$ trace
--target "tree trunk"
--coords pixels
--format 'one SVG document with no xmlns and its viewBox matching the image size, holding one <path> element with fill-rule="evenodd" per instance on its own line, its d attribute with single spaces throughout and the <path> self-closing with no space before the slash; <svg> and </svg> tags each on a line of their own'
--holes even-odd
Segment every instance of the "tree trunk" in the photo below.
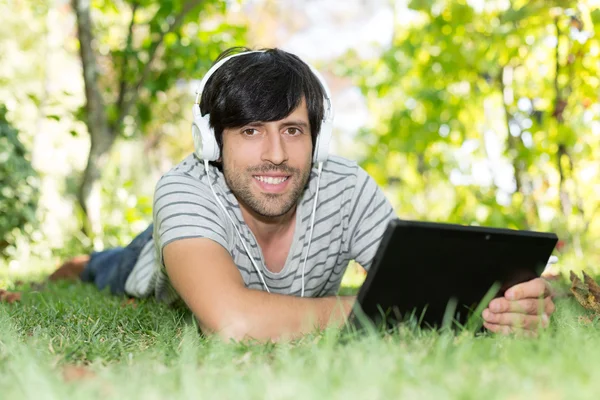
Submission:
<svg viewBox="0 0 600 400">
<path fill-rule="evenodd" d="M 132 86 L 126 81 L 127 71 L 127 60 L 124 58 L 119 80 L 119 93 L 116 105 L 118 115 L 115 121 L 109 121 L 106 108 L 98 82 L 98 65 L 93 47 L 94 37 L 92 29 L 91 6 L 91 0 L 71 0 L 76 16 L 77 28 L 85 87 L 87 117 L 86 122 L 90 136 L 90 152 L 81 184 L 78 193 L 78 201 L 85 215 L 83 230 L 91 238 L 101 233 L 100 202 L 101 198 L 100 193 L 99 179 L 111 149 L 122 127 L 123 121 L 135 104 L 139 96 L 140 89 L 150 76 L 152 64 L 163 45 L 164 39 L 167 34 L 179 28 L 184 21 L 185 16 L 201 4 L 203 0 L 190 0 L 184 3 L 178 13 L 173 16 L 168 25 L 151 44 L 149 52 L 149 59 L 138 74 L 139 78 Z M 136 12 L 140 3 L 134 2 L 131 6 L 131 16 L 126 43 L 127 49 L 131 51 Z"/>
<path fill-rule="evenodd" d="M 91 135 L 91 145 L 86 167 L 83 176 L 78 193 L 78 201 L 85 215 L 86 220 L 83 228 L 88 237 L 94 237 L 101 233 L 101 222 L 100 209 L 101 205 L 100 182 L 101 172 L 107 161 L 110 149 L 114 143 L 115 136 L 107 129 L 103 132 L 96 131 L 92 133 L 92 129 L 88 125 Z"/>
<path fill-rule="evenodd" d="M 80 54 L 81 58 L 85 88 L 87 116 L 86 122 L 91 140 L 89 157 L 78 193 L 78 201 L 85 215 L 84 232 L 91 238 L 100 232 L 99 202 L 100 198 L 99 188 L 97 182 L 100 177 L 100 172 L 105 164 L 108 153 L 114 143 L 116 135 L 110 128 L 102 95 L 98 83 L 98 69 L 93 47 L 93 41 L 90 0 L 73 0 L 73 8 L 76 15 Z"/>
</svg>

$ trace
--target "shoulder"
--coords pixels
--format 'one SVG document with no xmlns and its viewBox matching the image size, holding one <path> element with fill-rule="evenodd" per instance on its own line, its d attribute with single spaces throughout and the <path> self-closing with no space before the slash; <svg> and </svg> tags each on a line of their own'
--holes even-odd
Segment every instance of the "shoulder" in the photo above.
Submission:
<svg viewBox="0 0 600 400">
<path fill-rule="evenodd" d="M 153 204 L 153 219 L 155 226 L 155 242 L 160 243 L 160 250 L 169 243 L 177 240 L 191 238 L 207 238 L 212 239 L 227 249 L 230 237 L 225 217 L 208 182 L 207 175 L 200 160 L 193 155 L 188 157 L 162 176 L 156 186 Z M 219 176 L 212 169 L 208 177 L 212 181 Z"/>
<path fill-rule="evenodd" d="M 162 175 L 157 184 L 158 187 L 166 181 L 172 182 L 175 181 L 184 181 L 201 183 L 205 177 L 206 173 L 202 162 L 195 155 L 191 154 L 164 174 Z"/>
<path fill-rule="evenodd" d="M 324 163 L 321 175 L 321 179 L 322 185 L 333 185 L 340 189 L 351 187 L 356 183 L 357 176 L 360 168 L 356 162 L 339 156 L 330 156 L 326 163 Z"/>
<path fill-rule="evenodd" d="M 201 197 L 206 197 L 210 202 L 211 196 L 206 195 L 211 192 L 206 179 L 206 174 L 204 166 L 200 160 L 192 154 L 173 167 L 159 179 L 155 187 L 155 202 L 163 195 L 168 194 L 185 191 L 191 191 Z"/>
<path fill-rule="evenodd" d="M 359 167 L 356 161 L 350 160 L 343 157 L 330 155 L 328 159 L 323 166 L 323 171 L 328 174 L 342 174 L 346 175 L 351 174 L 355 174 Z"/>
<path fill-rule="evenodd" d="M 374 179 L 355 161 L 337 156 L 331 156 L 323 166 L 322 177 L 322 185 L 332 185 L 336 186 L 338 190 L 345 190 L 355 193 L 363 187 L 371 192 L 379 188 Z"/>
<path fill-rule="evenodd" d="M 379 187 L 372 177 L 355 161 L 337 156 L 330 156 L 326 163 L 324 163 L 319 184 L 319 206 L 323 213 L 338 211 L 336 212 L 347 217 L 356 212 L 357 205 L 366 206 L 369 200 L 373 200 L 373 195 L 380 191 Z M 314 197 L 314 192 L 316 179 L 311 182 L 311 191 Z"/>
<path fill-rule="evenodd" d="M 323 169 L 325 180 L 324 185 L 327 186 L 335 185 L 333 196 L 340 197 L 341 214 L 348 216 L 351 219 L 362 214 L 369 209 L 383 210 L 382 212 L 389 212 L 390 206 L 382 188 L 370 174 L 356 162 L 340 157 L 332 157 L 325 165 Z"/>
<path fill-rule="evenodd" d="M 190 155 L 162 176 L 156 185 L 154 195 L 154 207 L 153 211 L 155 219 L 162 219 L 168 217 L 175 212 L 177 214 L 186 213 L 190 214 L 197 213 L 208 216 L 220 214 L 214 197 L 207 181 L 207 176 L 201 161 L 197 159 L 194 155 Z M 209 175 L 210 180 L 215 177 Z"/>
<path fill-rule="evenodd" d="M 316 166 L 313 167 L 309 188 L 305 202 L 307 203 L 314 197 L 318 184 L 319 192 L 319 202 L 322 204 L 328 204 L 328 207 L 339 207 L 344 205 L 350 197 L 356 182 L 358 166 L 356 162 L 337 156 L 330 156 L 323 166 L 319 180 L 317 177 L 317 170 Z"/>
</svg>

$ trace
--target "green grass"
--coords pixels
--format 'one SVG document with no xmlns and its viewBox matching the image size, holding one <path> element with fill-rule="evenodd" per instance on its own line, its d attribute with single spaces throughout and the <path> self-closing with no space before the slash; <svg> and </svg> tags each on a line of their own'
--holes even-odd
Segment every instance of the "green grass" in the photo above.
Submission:
<svg viewBox="0 0 600 400">
<path fill-rule="evenodd" d="M 214 398 L 218 399 L 333 398 L 387 399 L 391 398 L 526 399 L 598 398 L 600 394 L 600 321 L 585 325 L 579 322 L 580 307 L 570 299 L 560 301 L 550 328 L 535 339 L 486 335 L 477 336 L 405 329 L 386 336 L 363 335 L 340 340 L 339 332 L 330 331 L 308 336 L 295 343 L 260 345 L 224 343 L 199 337 L 188 312 L 170 308 L 152 301 L 140 301 L 135 308 L 120 298 L 97 292 L 91 285 L 60 283 L 37 291 L 26 285 L 23 290 L 23 301 L 15 304 L 0 304 L 0 399 L 113 398 L 117 399 Z M 71 365 L 81 366 L 91 373 L 82 379 L 70 379 L 65 373 Z"/>
</svg>

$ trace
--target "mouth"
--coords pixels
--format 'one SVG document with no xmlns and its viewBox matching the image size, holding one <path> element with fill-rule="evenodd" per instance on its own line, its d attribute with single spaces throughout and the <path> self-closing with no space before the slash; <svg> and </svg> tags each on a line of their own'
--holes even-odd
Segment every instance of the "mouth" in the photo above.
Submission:
<svg viewBox="0 0 600 400">
<path fill-rule="evenodd" d="M 276 193 L 281 192 L 288 186 L 291 176 L 273 176 L 257 175 L 253 175 L 254 180 L 263 191 L 271 193 Z"/>
</svg>

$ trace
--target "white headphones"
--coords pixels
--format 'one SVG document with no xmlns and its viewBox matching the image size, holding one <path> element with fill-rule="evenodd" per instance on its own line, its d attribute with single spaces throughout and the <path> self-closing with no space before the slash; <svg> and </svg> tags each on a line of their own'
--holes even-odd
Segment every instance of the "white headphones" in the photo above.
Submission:
<svg viewBox="0 0 600 400">
<path fill-rule="evenodd" d="M 202 80 L 196 94 L 195 102 L 192 108 L 193 119 L 192 128 L 192 133 L 196 155 L 204 162 L 207 181 L 218 203 L 228 217 L 235 229 L 248 256 L 259 276 L 267 292 L 270 292 L 262 273 L 248 249 L 236 224 L 216 194 L 209 176 L 209 162 L 218 160 L 220 156 L 219 148 L 216 140 L 214 131 L 210 125 L 210 114 L 201 115 L 200 102 L 205 85 L 215 71 L 231 58 L 254 53 L 261 53 L 265 50 L 258 50 L 234 54 L 221 60 L 211 67 Z M 318 176 L 317 185 L 311 218 L 311 225 L 308 244 L 302 270 L 302 283 L 301 296 L 304 297 L 305 286 L 304 278 L 307 259 L 311 243 L 321 174 L 323 163 L 327 161 L 332 134 L 334 113 L 329 89 L 325 81 L 318 71 L 311 66 L 307 64 L 313 74 L 317 77 L 325 93 L 324 99 L 324 114 L 321 128 L 316 140 L 313 163 L 318 164 Z"/>
<path fill-rule="evenodd" d="M 230 59 L 237 57 L 254 53 L 261 53 L 265 51 L 263 50 L 245 52 L 232 55 L 221 60 L 211 67 L 207 73 L 203 78 L 196 93 L 195 103 L 192 107 L 193 120 L 192 127 L 192 132 L 196 154 L 200 159 L 210 161 L 215 161 L 219 159 L 220 153 L 214 132 L 210 125 L 210 114 L 201 115 L 200 104 L 200 100 L 204 89 L 207 82 L 217 69 Z M 309 65 L 310 70 L 318 79 L 325 93 L 324 100 L 324 114 L 321 128 L 316 140 L 313 161 L 314 163 L 325 162 L 328 157 L 328 150 L 332 135 L 333 125 L 332 127 L 334 112 L 329 89 L 325 81 L 318 71 Z"/>
</svg>

